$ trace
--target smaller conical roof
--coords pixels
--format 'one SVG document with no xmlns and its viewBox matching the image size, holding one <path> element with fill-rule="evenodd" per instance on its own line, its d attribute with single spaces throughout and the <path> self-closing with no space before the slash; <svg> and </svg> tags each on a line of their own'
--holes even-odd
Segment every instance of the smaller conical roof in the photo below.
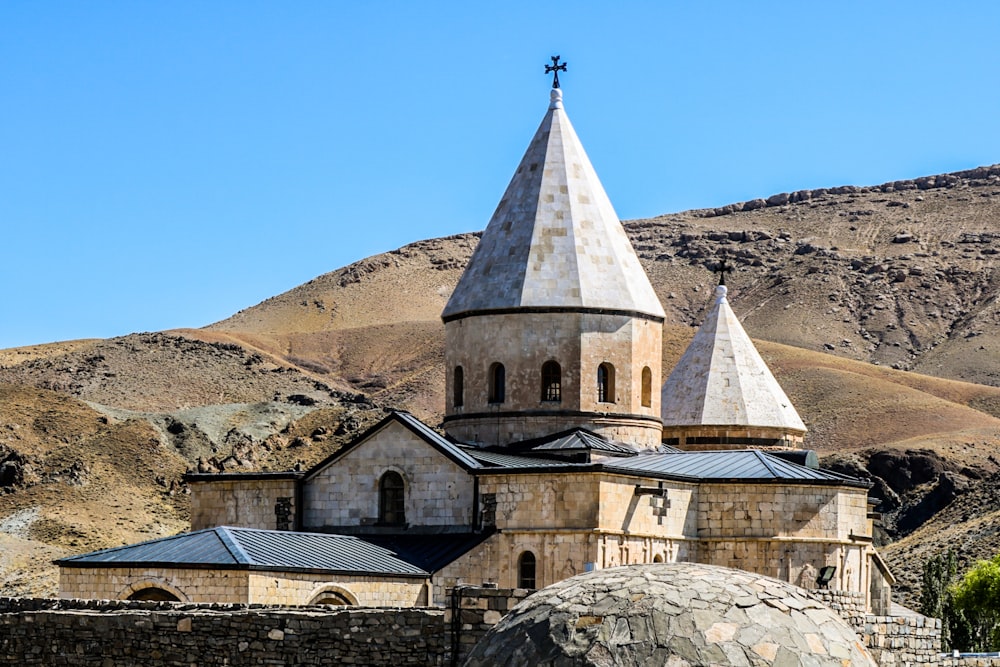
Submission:
<svg viewBox="0 0 1000 667">
<path fill-rule="evenodd" d="M 807 430 L 792 404 L 766 365 L 728 303 L 726 286 L 716 287 L 714 304 L 680 360 L 662 387 L 661 414 L 664 427 L 709 425 L 716 426 L 741 426 L 777 428 L 801 433 Z"/>
</svg>

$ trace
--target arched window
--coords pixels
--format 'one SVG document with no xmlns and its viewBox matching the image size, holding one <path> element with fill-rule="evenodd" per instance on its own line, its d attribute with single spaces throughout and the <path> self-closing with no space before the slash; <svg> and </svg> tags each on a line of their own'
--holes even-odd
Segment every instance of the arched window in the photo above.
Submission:
<svg viewBox="0 0 1000 667">
<path fill-rule="evenodd" d="M 490 366 L 489 373 L 489 395 L 488 399 L 489 403 L 503 403 L 505 400 L 505 369 L 502 363 L 495 363 Z"/>
<path fill-rule="evenodd" d="M 453 404 L 456 408 L 464 405 L 464 372 L 462 366 L 456 366 L 454 370 L 453 383 L 453 389 L 454 391 Z"/>
<path fill-rule="evenodd" d="M 542 383 L 541 388 L 541 401 L 557 402 L 561 401 L 561 366 L 555 361 L 549 360 L 542 365 L 541 372 Z"/>
<path fill-rule="evenodd" d="M 143 588 L 134 592 L 128 596 L 127 600 L 148 601 L 162 601 L 177 602 L 181 601 L 178 597 L 169 591 L 153 586 L 149 587 Z"/>
<path fill-rule="evenodd" d="M 518 562 L 518 588 L 536 589 L 536 559 L 533 553 L 529 551 L 525 551 L 520 556 Z"/>
<path fill-rule="evenodd" d="M 604 362 L 598 367 L 597 374 L 597 402 L 615 403 L 614 384 L 614 368 L 610 363 Z"/>
<path fill-rule="evenodd" d="M 663 558 L 660 554 L 656 554 L 653 558 L 653 563 L 661 563 L 663 562 Z"/>
<path fill-rule="evenodd" d="M 641 376 L 641 405 L 644 407 L 651 407 L 652 387 L 652 376 L 651 369 L 647 366 L 642 369 Z"/>
<path fill-rule="evenodd" d="M 393 471 L 385 472 L 379 482 L 379 523 L 383 525 L 390 525 L 397 526 L 405 524 L 404 501 L 404 483 L 401 475 Z"/>
</svg>

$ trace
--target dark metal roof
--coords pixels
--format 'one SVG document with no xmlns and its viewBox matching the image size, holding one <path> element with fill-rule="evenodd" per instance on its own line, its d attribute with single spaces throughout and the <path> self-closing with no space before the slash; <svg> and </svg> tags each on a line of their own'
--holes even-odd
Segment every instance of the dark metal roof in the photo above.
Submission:
<svg viewBox="0 0 1000 667">
<path fill-rule="evenodd" d="M 141 543 L 88 553 L 55 561 L 60 566 L 85 567 L 155 566 L 168 567 L 202 567 L 224 569 L 311 571 L 427 577 L 428 572 L 400 558 L 390 550 L 351 536 L 225 527 L 218 527 Z"/>
<path fill-rule="evenodd" d="M 869 482 L 830 471 L 806 467 L 758 450 L 700 451 L 699 452 L 669 451 L 642 454 L 598 463 L 584 463 L 537 458 L 521 455 L 512 455 L 490 452 L 475 451 L 469 452 L 491 466 L 480 470 L 475 474 L 558 472 L 609 472 L 641 477 L 651 477 L 692 482 L 796 482 L 809 484 L 853 486 L 863 488 L 871 487 Z"/>
<path fill-rule="evenodd" d="M 543 439 L 529 448 L 533 451 L 598 451 L 613 454 L 630 456 L 636 453 L 634 449 L 623 444 L 607 440 L 590 431 L 583 429 L 574 429 L 574 430 L 553 435 Z"/>
<path fill-rule="evenodd" d="M 756 450 L 739 450 L 735 451 L 707 451 L 641 455 L 615 462 L 604 467 L 625 470 L 635 473 L 652 473 L 692 479 L 698 481 L 731 480 L 751 481 L 756 480 L 774 480 L 835 483 L 868 486 L 868 482 L 826 470 L 811 468 L 782 459 L 769 453 Z"/>
<path fill-rule="evenodd" d="M 367 534 L 359 537 L 363 540 L 392 551 L 400 558 L 413 565 L 429 572 L 434 572 L 451 563 L 488 538 L 492 533 L 435 534 Z"/>
<path fill-rule="evenodd" d="M 552 467 L 562 467 L 581 464 L 568 461 L 550 458 L 534 457 L 521 454 L 506 453 L 488 450 L 482 450 L 471 447 L 465 447 L 464 450 L 481 464 L 479 467 L 497 468 Z"/>
</svg>

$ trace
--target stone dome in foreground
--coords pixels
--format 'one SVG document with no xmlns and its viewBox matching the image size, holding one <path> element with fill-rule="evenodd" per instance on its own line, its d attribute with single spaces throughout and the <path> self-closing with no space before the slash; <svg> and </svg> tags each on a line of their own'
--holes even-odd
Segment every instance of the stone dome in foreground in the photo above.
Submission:
<svg viewBox="0 0 1000 667">
<path fill-rule="evenodd" d="M 574 665 L 668 665 L 678 667 L 693 665 L 774 666 L 876 666 L 852 629 L 837 614 L 794 585 L 739 570 L 698 564 L 681 563 L 626 566 L 577 575 L 541 590 L 528 597 L 485 636 L 466 661 L 466 667 L 493 665 L 569 666 Z"/>
</svg>

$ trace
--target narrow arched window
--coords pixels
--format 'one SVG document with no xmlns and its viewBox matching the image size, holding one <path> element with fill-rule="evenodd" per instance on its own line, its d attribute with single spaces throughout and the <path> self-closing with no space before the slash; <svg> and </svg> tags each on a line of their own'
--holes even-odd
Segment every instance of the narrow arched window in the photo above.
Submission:
<svg viewBox="0 0 1000 667">
<path fill-rule="evenodd" d="M 652 389 L 652 376 L 651 369 L 647 366 L 642 369 L 641 376 L 641 405 L 644 407 L 651 407 Z"/>
<path fill-rule="evenodd" d="M 490 366 L 489 373 L 489 395 L 488 399 L 489 403 L 503 403 L 505 400 L 505 369 L 502 363 L 495 363 Z"/>
<path fill-rule="evenodd" d="M 536 559 L 534 554 L 529 551 L 525 551 L 520 556 L 518 562 L 518 588 L 536 589 Z"/>
<path fill-rule="evenodd" d="M 453 404 L 456 408 L 464 405 L 464 372 L 462 366 L 456 366 L 454 370 L 453 381 Z"/>
<path fill-rule="evenodd" d="M 615 401 L 614 392 L 614 368 L 610 363 L 604 362 L 598 367 L 597 374 L 597 402 L 613 403 Z"/>
<path fill-rule="evenodd" d="M 404 501 L 404 484 L 403 479 L 399 473 L 392 471 L 385 472 L 379 482 L 379 523 L 383 525 L 392 525 L 396 526 L 405 524 Z"/>
<path fill-rule="evenodd" d="M 541 372 L 542 383 L 541 388 L 541 401 L 557 402 L 561 401 L 561 366 L 555 361 L 549 360 L 542 365 Z"/>
</svg>

